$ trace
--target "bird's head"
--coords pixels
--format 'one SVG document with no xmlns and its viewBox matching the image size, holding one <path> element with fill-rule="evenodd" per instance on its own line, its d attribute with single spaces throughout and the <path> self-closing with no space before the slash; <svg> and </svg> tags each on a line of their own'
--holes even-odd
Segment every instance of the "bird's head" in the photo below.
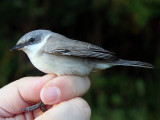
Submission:
<svg viewBox="0 0 160 120">
<path fill-rule="evenodd" d="M 15 47 L 14 45 L 14 47 L 10 49 L 10 51 L 15 50 L 22 50 L 27 53 L 29 53 L 34 52 L 38 50 L 42 47 L 43 43 L 45 43 L 47 38 L 52 34 L 52 32 L 48 30 L 35 30 L 27 33 L 19 39 L 16 45 Z"/>
</svg>

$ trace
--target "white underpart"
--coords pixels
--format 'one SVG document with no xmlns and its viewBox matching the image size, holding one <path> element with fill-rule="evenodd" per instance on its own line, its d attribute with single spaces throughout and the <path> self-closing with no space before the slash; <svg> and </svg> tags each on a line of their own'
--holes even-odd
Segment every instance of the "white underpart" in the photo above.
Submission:
<svg viewBox="0 0 160 120">
<path fill-rule="evenodd" d="M 106 69 L 112 67 L 110 66 L 112 65 L 105 63 L 100 63 L 96 65 L 97 70 L 98 69 L 103 69 L 101 70 Z"/>
</svg>

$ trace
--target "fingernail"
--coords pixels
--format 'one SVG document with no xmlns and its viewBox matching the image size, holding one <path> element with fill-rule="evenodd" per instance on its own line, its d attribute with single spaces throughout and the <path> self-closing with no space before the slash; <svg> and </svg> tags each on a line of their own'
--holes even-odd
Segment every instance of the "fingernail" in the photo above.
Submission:
<svg viewBox="0 0 160 120">
<path fill-rule="evenodd" d="M 60 92 L 58 88 L 56 87 L 45 87 L 47 88 L 43 88 L 41 92 L 41 97 L 42 101 L 46 104 L 51 104 L 55 103 L 59 96 Z"/>
</svg>

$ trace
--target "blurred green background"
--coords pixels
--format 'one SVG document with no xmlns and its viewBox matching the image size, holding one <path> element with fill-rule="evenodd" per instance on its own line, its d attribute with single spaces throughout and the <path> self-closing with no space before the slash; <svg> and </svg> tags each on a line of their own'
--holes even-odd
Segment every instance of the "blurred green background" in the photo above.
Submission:
<svg viewBox="0 0 160 120">
<path fill-rule="evenodd" d="M 91 120 L 160 120 L 160 44 L 160 0 L 24 0 L 1 0 L 0 3 L 0 87 L 1 87 L 19 78 L 27 76 L 45 75 L 32 66 L 27 56 L 22 51 L 10 52 L 9 49 L 16 44 L 16 41 L 27 32 L 37 29 L 48 29 L 74 39 L 85 41 L 98 45 L 110 51 L 115 52 L 117 56 L 124 59 L 145 61 L 153 64 L 156 68 L 152 69 L 148 69 L 127 67 L 116 67 L 90 74 L 90 78 L 92 83 L 90 89 L 84 98 L 89 104 L 92 110 L 92 115 Z"/>
</svg>

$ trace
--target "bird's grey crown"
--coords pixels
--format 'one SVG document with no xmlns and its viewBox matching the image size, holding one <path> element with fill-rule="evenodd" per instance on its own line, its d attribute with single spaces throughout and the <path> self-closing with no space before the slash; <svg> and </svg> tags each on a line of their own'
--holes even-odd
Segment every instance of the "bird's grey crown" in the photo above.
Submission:
<svg viewBox="0 0 160 120">
<path fill-rule="evenodd" d="M 30 38 L 35 38 L 36 40 L 36 42 L 41 42 L 41 39 L 42 41 L 44 37 L 48 35 L 53 33 L 53 32 L 49 30 L 39 29 L 40 30 L 36 30 L 26 33 L 25 35 L 21 37 L 17 43 L 17 45 L 26 43 Z"/>
</svg>

